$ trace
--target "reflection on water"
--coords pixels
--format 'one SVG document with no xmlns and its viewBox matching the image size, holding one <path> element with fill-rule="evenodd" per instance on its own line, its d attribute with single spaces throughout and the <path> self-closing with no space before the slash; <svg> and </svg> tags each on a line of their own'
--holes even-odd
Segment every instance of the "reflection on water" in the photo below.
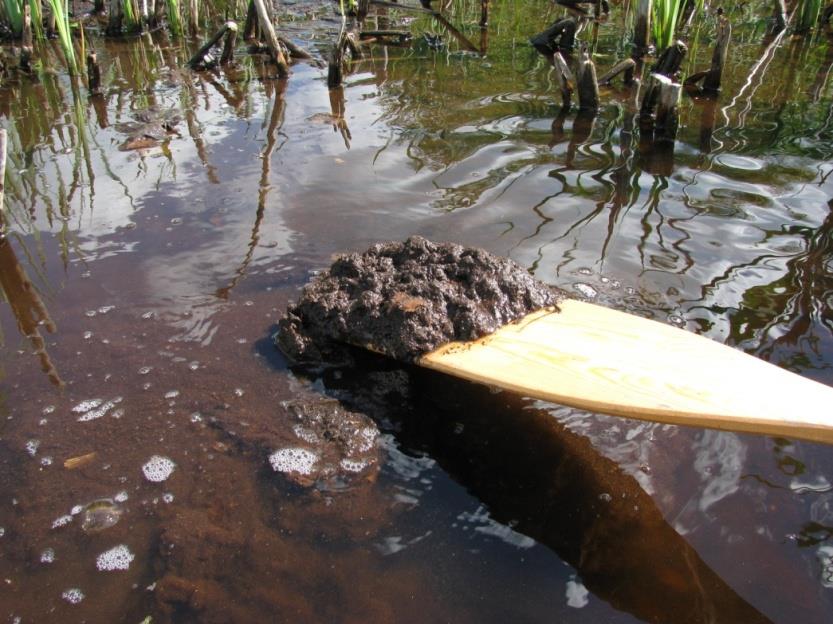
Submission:
<svg viewBox="0 0 833 624">
<path fill-rule="evenodd" d="M 480 2 L 452 2 L 446 17 L 468 45 L 429 15 L 371 17 L 368 29 L 412 29 L 443 37 L 438 50 L 416 35 L 413 47 L 373 47 L 350 67 L 341 90 L 326 91 L 326 70 L 300 63 L 284 81 L 261 56 L 240 54 L 237 65 L 201 74 L 183 69 L 196 43 L 154 37 L 95 43 L 105 73 L 101 95 L 89 96 L 82 85 L 43 67 L 35 79 L 10 78 L 0 91 L 0 112 L 10 140 L 5 216 L 10 235 L 0 245 L 3 323 L 0 535 L 3 617 L 39 622 L 55 617 L 93 621 L 264 621 L 281 612 L 301 621 L 668 621 L 675 605 L 694 621 L 827 621 L 833 611 L 831 571 L 831 453 L 822 445 L 621 420 L 541 403 L 530 406 L 463 386 L 444 393 L 436 377 L 418 383 L 410 373 L 366 359 L 360 367 L 294 375 L 268 340 L 277 317 L 304 282 L 336 253 L 414 234 L 479 246 L 514 258 L 538 277 L 595 301 L 683 326 L 831 384 L 830 269 L 833 120 L 830 41 L 763 39 L 747 7 L 726 8 L 735 25 L 732 68 L 717 99 L 683 97 L 678 142 L 659 145 L 639 130 L 635 89 L 604 87 L 597 117 L 562 109 L 547 63 L 525 41 L 564 12 L 546 0 L 492 4 L 488 30 L 480 32 Z M 283 402 L 324 392 L 366 411 L 382 429 L 379 476 L 337 488 L 305 488 L 271 471 L 268 457 L 299 442 Z M 286 33 L 323 56 L 340 25 L 330 4 L 307 0 L 287 6 Z M 596 38 L 596 62 L 604 70 L 624 56 L 622 6 L 582 37 Z M 102 499 L 118 503 L 118 522 L 94 533 L 83 532 L 81 511 Z M 691 67 L 708 64 L 712 19 L 698 25 L 703 43 L 691 47 Z M 148 482 L 141 469 L 157 456 L 177 466 L 165 482 Z M 143 148 L 119 150 L 149 110 L 160 115 L 142 123 Z M 96 560 L 120 552 L 126 570 L 99 571 Z M 176 119 L 176 133 L 159 133 L 159 119 Z"/>
</svg>

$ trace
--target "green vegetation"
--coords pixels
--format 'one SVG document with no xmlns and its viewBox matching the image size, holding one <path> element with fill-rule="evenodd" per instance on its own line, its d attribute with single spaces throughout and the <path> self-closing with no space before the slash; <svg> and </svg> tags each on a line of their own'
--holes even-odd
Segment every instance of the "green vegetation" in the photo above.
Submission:
<svg viewBox="0 0 833 624">
<path fill-rule="evenodd" d="M 176 36 L 181 36 L 183 31 L 181 17 L 179 1 L 177 0 L 166 0 L 167 6 L 167 16 L 168 24 L 172 34 Z"/>
<path fill-rule="evenodd" d="M 78 72 L 78 64 L 76 58 L 69 22 L 67 4 L 68 0 L 48 0 L 50 7 L 53 12 L 60 45 L 66 61 L 69 74 L 75 76 Z"/>
<path fill-rule="evenodd" d="M 655 0 L 653 4 L 652 29 L 657 50 L 663 50 L 673 43 L 680 15 L 682 11 L 684 0 Z"/>
</svg>

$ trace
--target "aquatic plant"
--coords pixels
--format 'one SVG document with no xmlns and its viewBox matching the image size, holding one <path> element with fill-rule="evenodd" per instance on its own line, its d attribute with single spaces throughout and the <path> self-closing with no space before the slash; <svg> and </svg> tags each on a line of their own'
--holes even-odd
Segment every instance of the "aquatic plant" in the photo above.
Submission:
<svg viewBox="0 0 833 624">
<path fill-rule="evenodd" d="M 11 31 L 15 36 L 19 36 L 21 34 L 23 27 L 23 4 L 21 0 L 3 0 L 2 6 L 4 15 L 7 23 Z"/>
<path fill-rule="evenodd" d="M 800 33 L 808 32 L 814 28 L 818 22 L 823 4 L 823 0 L 799 0 L 799 3 L 794 10 L 794 14 L 796 17 L 795 32 Z"/>
<path fill-rule="evenodd" d="M 72 76 L 78 73 L 78 67 L 70 27 L 68 15 L 67 4 L 68 0 L 48 0 L 50 8 L 53 12 L 60 45 L 66 59 L 68 71 Z"/>
<path fill-rule="evenodd" d="M 182 33 L 182 25 L 179 1 L 177 0 L 166 0 L 167 6 L 167 12 L 168 24 L 172 34 L 179 37 Z"/>
<path fill-rule="evenodd" d="M 140 29 L 140 22 L 135 8 L 133 4 L 134 0 L 123 0 L 123 18 L 124 20 L 123 25 L 128 32 L 132 32 Z"/>
<path fill-rule="evenodd" d="M 678 21 L 684 1 L 685 0 L 655 0 L 653 4 L 652 27 L 652 31 L 657 50 L 662 50 L 670 46 L 674 39 Z"/>
</svg>

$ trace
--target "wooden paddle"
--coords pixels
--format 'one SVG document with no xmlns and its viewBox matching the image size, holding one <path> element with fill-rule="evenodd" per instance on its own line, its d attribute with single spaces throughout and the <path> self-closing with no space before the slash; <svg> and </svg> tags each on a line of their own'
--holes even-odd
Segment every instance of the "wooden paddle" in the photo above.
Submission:
<svg viewBox="0 0 833 624">
<path fill-rule="evenodd" d="M 752 432 L 833 443 L 833 389 L 701 336 L 665 324 L 584 302 L 568 300 L 559 303 L 560 312 L 537 311 L 477 341 L 449 343 L 419 358 L 418 364 L 450 375 L 503 388 L 533 397 L 597 412 L 659 422 Z"/>
</svg>

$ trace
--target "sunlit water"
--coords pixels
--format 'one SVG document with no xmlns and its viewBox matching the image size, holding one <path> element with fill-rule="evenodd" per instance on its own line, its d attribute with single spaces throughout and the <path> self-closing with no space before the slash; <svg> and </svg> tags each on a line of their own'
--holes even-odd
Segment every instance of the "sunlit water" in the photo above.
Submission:
<svg viewBox="0 0 833 624">
<path fill-rule="evenodd" d="M 346 78 L 344 92 L 327 93 L 325 69 L 298 63 L 286 83 L 272 79 L 274 69 L 241 49 L 237 67 L 206 74 L 183 69 L 197 42 L 173 42 L 160 35 L 127 43 L 96 41 L 105 71 L 105 96 L 92 99 L 60 71 L 8 82 L 3 89 L 3 124 L 11 135 L 5 201 L 10 232 L 2 269 L 30 280 L 38 296 L 13 294 L 0 309 L 3 328 L 0 449 L 0 615 L 11 621 L 297 621 L 826 622 L 833 614 L 833 451 L 812 443 L 623 420 L 491 393 L 368 357 L 356 366 L 293 374 L 270 340 L 285 305 L 334 254 L 413 234 L 477 246 L 513 258 L 543 280 L 589 299 L 696 331 L 832 385 L 831 272 L 833 110 L 829 77 L 833 43 L 783 40 L 771 53 L 748 9 L 738 7 L 733 69 L 713 110 L 686 97 L 673 158 L 644 149 L 621 87 L 603 90 L 604 107 L 592 124 L 559 112 L 547 66 L 525 40 L 561 14 L 548 1 L 534 0 L 517 9 L 495 3 L 486 57 L 427 46 L 418 33 L 442 30 L 425 17 L 415 21 L 412 49 L 374 47 Z M 326 396 L 370 418 L 375 457 L 343 460 L 335 474 L 318 477 L 320 454 L 285 402 Z M 182 118 L 168 142 L 144 151 L 121 151 L 127 123 L 148 106 L 175 110 Z M 299 42 L 323 53 L 339 25 L 328 3 L 304 2 L 286 7 L 298 19 L 284 26 Z M 622 54 L 620 15 L 600 27 L 597 63 L 605 69 Z M 713 23 L 707 22 L 694 66 L 707 66 Z M 465 30 L 479 46 L 479 8 L 470 3 Z M 104 505 L 109 516 L 90 532 L 86 510 Z"/>
</svg>

